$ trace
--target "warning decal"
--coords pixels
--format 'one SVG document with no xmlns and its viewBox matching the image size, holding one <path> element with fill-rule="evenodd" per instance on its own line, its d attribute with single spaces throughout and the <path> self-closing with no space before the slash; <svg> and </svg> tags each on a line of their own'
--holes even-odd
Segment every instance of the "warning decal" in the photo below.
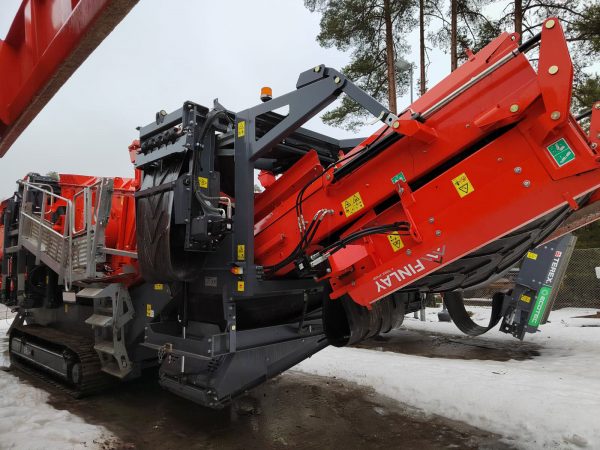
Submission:
<svg viewBox="0 0 600 450">
<path fill-rule="evenodd" d="M 208 178 L 204 177 L 198 177 L 198 183 L 200 188 L 208 188 Z"/>
<path fill-rule="evenodd" d="M 237 137 L 240 138 L 245 136 L 245 121 L 240 121 L 239 123 L 238 121 L 237 133 Z"/>
<path fill-rule="evenodd" d="M 539 255 L 533 252 L 529 251 L 526 256 L 528 256 L 526 257 L 533 260 L 537 260 L 538 256 Z"/>
<path fill-rule="evenodd" d="M 398 232 L 393 232 L 392 234 L 388 234 L 387 237 L 394 252 L 398 251 L 404 247 L 404 245 L 400 236 Z"/>
<path fill-rule="evenodd" d="M 357 192 L 342 202 L 342 206 L 346 217 L 348 217 L 355 213 L 364 208 L 363 202 L 359 192 Z"/>
<path fill-rule="evenodd" d="M 244 261 L 245 259 L 245 245 L 243 244 L 238 244 L 237 247 L 237 260 L 240 261 Z"/>
<path fill-rule="evenodd" d="M 460 197 L 463 198 L 471 193 L 475 190 L 473 186 L 467 177 L 466 173 L 462 173 L 462 174 L 453 179 L 452 183 Z"/>
<path fill-rule="evenodd" d="M 526 303 L 530 303 L 531 301 L 531 297 L 527 295 L 523 294 L 522 294 L 520 298 L 520 300 Z"/>
<path fill-rule="evenodd" d="M 238 281 L 237 284 L 237 289 L 239 292 L 243 292 L 245 289 L 245 282 L 243 281 Z"/>
</svg>

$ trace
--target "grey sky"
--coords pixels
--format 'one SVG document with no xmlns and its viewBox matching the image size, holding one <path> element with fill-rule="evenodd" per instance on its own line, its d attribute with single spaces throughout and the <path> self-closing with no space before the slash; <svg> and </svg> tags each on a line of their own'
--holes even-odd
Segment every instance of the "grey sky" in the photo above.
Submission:
<svg viewBox="0 0 600 450">
<path fill-rule="evenodd" d="M 214 97 L 231 110 L 241 110 L 258 103 L 260 86 L 269 85 L 277 96 L 294 89 L 299 73 L 321 62 L 337 69 L 348 63 L 348 56 L 333 49 L 323 49 L 314 41 L 319 29 L 319 15 L 311 13 L 304 8 L 302 0 L 261 1 L 242 1 L 141 0 L 138 4 L 67 82 L 0 161 L 0 199 L 9 196 L 14 189 L 14 181 L 30 171 L 45 173 L 49 171 L 107 176 L 132 176 L 132 168 L 128 158 L 127 146 L 137 135 L 135 126 L 152 122 L 155 111 L 176 109 L 187 99 L 210 106 Z M 20 0 L 3 0 L 0 9 L 0 36 L 4 36 Z M 441 53 L 441 59 L 432 65 L 430 79 L 439 79 L 446 71 L 447 57 Z M 341 137 L 353 134 L 324 126 L 318 118 L 310 123 L 310 128 Z M 417 49 L 416 39 L 412 48 Z"/>
<path fill-rule="evenodd" d="M 9 196 L 14 189 L 14 181 L 31 171 L 42 173 L 50 171 L 107 176 L 131 176 L 133 171 L 128 158 L 127 146 L 138 135 L 134 127 L 152 122 L 156 110 L 175 110 L 187 99 L 209 106 L 215 97 L 230 110 L 241 110 L 258 103 L 260 86 L 272 86 L 275 97 L 293 89 L 299 73 L 320 63 L 339 69 L 348 62 L 349 56 L 334 49 L 323 49 L 314 41 L 319 29 L 320 16 L 305 9 L 301 0 L 260 1 L 141 0 L 138 4 L 68 81 L 32 123 L 0 162 L 0 199 Z M 449 72 L 449 57 L 437 49 L 430 53 L 429 87 Z M 0 7 L 0 36 L 4 36 L 20 0 L 2 0 Z M 353 134 L 324 126 L 317 117 L 309 123 L 310 128 L 339 137 L 349 137 Z M 407 60 L 417 61 L 418 42 L 416 31 L 408 38 L 413 49 Z M 399 109 L 408 103 L 407 93 L 399 100 Z M 363 136 L 378 127 L 373 125 L 362 130 Z"/>
</svg>

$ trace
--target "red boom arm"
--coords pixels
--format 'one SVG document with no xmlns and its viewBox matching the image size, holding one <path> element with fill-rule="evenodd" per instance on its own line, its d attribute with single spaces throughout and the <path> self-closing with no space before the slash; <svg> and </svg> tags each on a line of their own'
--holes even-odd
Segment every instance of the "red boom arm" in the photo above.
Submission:
<svg viewBox="0 0 600 450">
<path fill-rule="evenodd" d="M 71 75 L 125 16 L 138 0 L 23 0 L 4 42 L 0 41 L 0 158 L 6 153 L 12 144 Z"/>
</svg>

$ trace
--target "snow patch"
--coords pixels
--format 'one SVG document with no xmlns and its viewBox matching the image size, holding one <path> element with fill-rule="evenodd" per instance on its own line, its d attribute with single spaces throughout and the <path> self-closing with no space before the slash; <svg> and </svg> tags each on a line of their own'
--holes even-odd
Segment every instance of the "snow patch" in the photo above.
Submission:
<svg viewBox="0 0 600 450">
<path fill-rule="evenodd" d="M 17 377 L 3 370 L 9 367 L 7 330 L 10 325 L 12 316 L 4 306 L 0 305 L 0 447 L 4 449 L 88 449 L 101 448 L 99 443 L 113 437 L 104 427 L 87 424 L 80 418 L 64 410 L 57 410 L 47 403 L 48 395 L 45 391 L 31 386 L 23 382 Z"/>
<path fill-rule="evenodd" d="M 335 377 L 373 388 L 379 393 L 429 413 L 443 416 L 499 434 L 512 444 L 522 449 L 545 448 L 600 448 L 600 331 L 598 319 L 581 319 L 577 317 L 596 313 L 594 309 L 569 308 L 552 312 L 549 323 L 541 327 L 541 332 L 526 336 L 526 341 L 540 345 L 540 356 L 530 360 L 505 362 L 432 358 L 366 349 L 329 347 L 296 366 L 294 370 L 330 377 Z M 403 328 L 447 335 L 462 335 L 452 323 L 438 323 L 437 315 L 438 309 L 428 309 L 427 322 L 422 322 L 407 316 Z M 493 331 L 475 339 L 492 341 L 507 346 L 520 346 L 521 342 L 508 335 Z M 489 308 L 469 307 L 474 313 L 474 319 L 485 322 L 489 316 Z M 396 330 L 392 335 L 398 335 L 403 330 Z"/>
</svg>

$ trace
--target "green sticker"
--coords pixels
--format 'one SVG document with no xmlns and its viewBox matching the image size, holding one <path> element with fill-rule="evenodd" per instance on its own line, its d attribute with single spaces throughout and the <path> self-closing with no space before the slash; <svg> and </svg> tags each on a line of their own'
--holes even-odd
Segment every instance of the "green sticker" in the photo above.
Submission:
<svg viewBox="0 0 600 450">
<path fill-rule="evenodd" d="M 543 285 L 538 292 L 534 306 L 528 322 L 528 325 L 532 327 L 538 327 L 540 323 L 547 305 L 550 295 L 552 288 L 546 285 Z"/>
<path fill-rule="evenodd" d="M 396 184 L 399 180 L 405 182 L 406 182 L 405 176 L 404 176 L 403 172 L 400 172 L 390 179 L 393 184 Z"/>
<path fill-rule="evenodd" d="M 561 167 L 575 159 L 575 155 L 564 138 L 562 138 L 547 147 L 547 149 L 559 167 Z"/>
</svg>

